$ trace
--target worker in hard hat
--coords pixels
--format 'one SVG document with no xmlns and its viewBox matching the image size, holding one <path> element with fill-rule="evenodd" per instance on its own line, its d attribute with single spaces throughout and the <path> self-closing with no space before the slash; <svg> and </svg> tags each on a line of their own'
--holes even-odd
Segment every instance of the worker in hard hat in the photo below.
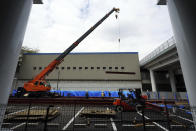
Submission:
<svg viewBox="0 0 196 131">
<path fill-rule="evenodd" d="M 101 97 L 104 98 L 105 96 L 105 94 L 102 90 L 101 95 Z"/>
</svg>

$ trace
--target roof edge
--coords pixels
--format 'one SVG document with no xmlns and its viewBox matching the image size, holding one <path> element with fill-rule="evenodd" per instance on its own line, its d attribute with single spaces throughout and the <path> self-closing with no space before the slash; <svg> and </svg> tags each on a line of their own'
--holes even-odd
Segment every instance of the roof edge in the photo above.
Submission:
<svg viewBox="0 0 196 131">
<path fill-rule="evenodd" d="M 71 55 L 80 55 L 95 54 L 138 54 L 138 52 L 74 52 L 72 53 L 68 53 Z M 24 55 L 59 55 L 62 53 L 24 53 Z"/>
</svg>

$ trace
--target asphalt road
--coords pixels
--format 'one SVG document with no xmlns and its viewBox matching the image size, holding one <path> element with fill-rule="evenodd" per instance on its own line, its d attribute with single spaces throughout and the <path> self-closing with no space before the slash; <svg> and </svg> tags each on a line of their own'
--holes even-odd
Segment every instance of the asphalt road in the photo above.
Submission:
<svg viewBox="0 0 196 131">
<path fill-rule="evenodd" d="M 47 122 L 47 131 L 57 131 L 55 130 L 64 131 L 62 130 L 69 131 L 99 131 L 142 131 L 144 130 L 142 122 L 142 116 L 141 112 L 120 112 L 113 116 L 109 116 L 105 117 L 103 116 L 97 117 L 93 116 L 91 117 L 87 117 L 81 116 L 81 112 L 85 110 L 111 110 L 112 108 L 111 106 L 95 105 L 96 106 L 74 105 L 54 105 L 56 106 L 51 108 L 58 108 L 59 112 L 58 116 Z M 146 130 L 153 131 L 169 131 L 168 125 L 171 125 L 171 131 L 182 131 L 186 130 L 190 131 L 194 130 L 192 117 L 191 114 L 186 114 L 187 110 L 177 109 L 176 113 L 173 113 L 171 109 L 170 111 L 169 117 L 171 121 L 168 124 L 166 115 L 162 112 L 158 112 L 153 110 L 146 110 L 144 114 L 145 119 L 146 123 Z M 21 120 L 13 121 L 5 121 L 4 119 L 3 128 L 16 131 L 44 131 L 44 127 L 46 127 L 44 121 L 30 121 L 29 119 L 27 126 L 25 121 L 19 121 Z M 27 110 L 29 105 L 9 105 L 7 108 L 5 117 Z M 48 105 L 31 105 L 30 109 L 40 109 L 47 110 Z"/>
</svg>

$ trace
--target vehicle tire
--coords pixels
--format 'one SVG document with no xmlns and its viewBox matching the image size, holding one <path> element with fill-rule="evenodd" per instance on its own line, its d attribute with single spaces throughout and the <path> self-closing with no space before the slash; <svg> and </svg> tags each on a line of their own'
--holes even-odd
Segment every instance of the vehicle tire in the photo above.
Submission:
<svg viewBox="0 0 196 131">
<path fill-rule="evenodd" d="M 119 112 L 123 112 L 124 108 L 121 106 L 116 106 L 116 111 Z"/>
</svg>

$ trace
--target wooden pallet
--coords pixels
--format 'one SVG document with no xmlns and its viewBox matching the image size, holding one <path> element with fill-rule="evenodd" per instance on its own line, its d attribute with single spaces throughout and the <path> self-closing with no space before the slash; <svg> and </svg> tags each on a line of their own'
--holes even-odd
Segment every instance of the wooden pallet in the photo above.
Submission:
<svg viewBox="0 0 196 131">
<path fill-rule="evenodd" d="M 86 109 L 87 110 L 83 110 L 80 114 L 81 117 L 115 117 L 116 113 L 114 110 L 94 110 L 96 109 L 92 110 L 94 109 L 90 110 Z"/>
<path fill-rule="evenodd" d="M 5 121 L 26 121 L 28 119 L 30 121 L 44 121 L 46 117 L 47 111 L 47 109 L 31 109 L 29 112 L 29 117 L 28 114 L 28 109 L 25 109 L 25 110 L 14 113 L 7 114 L 4 118 Z M 51 108 L 49 111 L 48 116 L 48 120 L 50 120 L 56 117 L 60 114 L 59 111 L 59 109 L 55 108 Z"/>
</svg>

